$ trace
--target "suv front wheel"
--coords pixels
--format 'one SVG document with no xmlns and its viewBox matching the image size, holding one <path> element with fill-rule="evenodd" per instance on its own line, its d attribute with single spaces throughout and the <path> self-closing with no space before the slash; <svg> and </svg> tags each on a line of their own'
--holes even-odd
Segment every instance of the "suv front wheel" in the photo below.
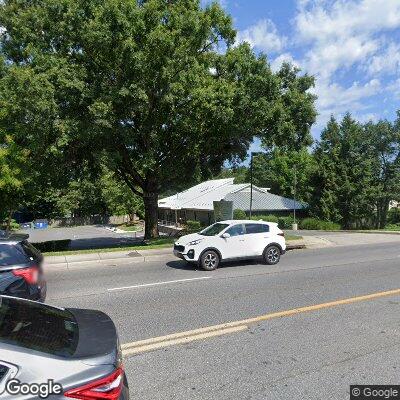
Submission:
<svg viewBox="0 0 400 400">
<path fill-rule="evenodd" d="M 220 262 L 220 258 L 217 252 L 213 250 L 206 250 L 202 255 L 200 259 L 200 266 L 205 270 L 210 271 L 215 270 L 218 266 Z"/>
<path fill-rule="evenodd" d="M 278 263 L 280 259 L 281 253 L 281 251 L 279 247 L 275 245 L 271 245 L 266 248 L 264 252 L 264 259 L 267 265 L 274 265 Z"/>
</svg>

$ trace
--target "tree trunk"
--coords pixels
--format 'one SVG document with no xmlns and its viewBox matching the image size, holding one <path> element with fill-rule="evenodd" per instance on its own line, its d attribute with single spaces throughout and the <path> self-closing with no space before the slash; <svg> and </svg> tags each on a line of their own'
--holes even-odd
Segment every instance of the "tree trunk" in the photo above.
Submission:
<svg viewBox="0 0 400 400">
<path fill-rule="evenodd" d="M 386 226 L 387 222 L 387 218 L 389 206 L 389 200 L 387 199 L 385 199 L 381 209 L 380 218 L 379 225 L 380 223 L 380 229 L 384 229 Z"/>
<path fill-rule="evenodd" d="M 144 206 L 145 210 L 145 239 L 150 239 L 159 237 L 158 226 L 158 193 L 155 191 L 145 191 L 143 195 Z"/>
<path fill-rule="evenodd" d="M 10 232 L 11 228 L 12 214 L 12 210 L 10 210 L 8 215 L 7 222 L 6 231 L 7 233 Z"/>
</svg>

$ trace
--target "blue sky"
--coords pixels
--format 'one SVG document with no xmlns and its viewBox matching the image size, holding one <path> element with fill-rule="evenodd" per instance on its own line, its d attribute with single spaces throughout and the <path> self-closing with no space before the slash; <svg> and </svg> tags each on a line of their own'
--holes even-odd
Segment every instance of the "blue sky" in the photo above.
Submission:
<svg viewBox="0 0 400 400">
<path fill-rule="evenodd" d="M 391 120 L 395 119 L 400 97 L 400 0 L 220 0 L 221 4 L 233 18 L 235 27 L 238 32 L 238 41 L 248 41 L 257 52 L 262 51 L 267 54 L 273 68 L 278 69 L 283 60 L 287 60 L 299 66 L 305 72 L 312 74 L 316 77 L 315 93 L 318 97 L 317 108 L 319 115 L 312 132 L 314 137 L 318 138 L 323 127 L 331 114 L 339 118 L 348 110 L 360 121 L 387 119 Z"/>
</svg>

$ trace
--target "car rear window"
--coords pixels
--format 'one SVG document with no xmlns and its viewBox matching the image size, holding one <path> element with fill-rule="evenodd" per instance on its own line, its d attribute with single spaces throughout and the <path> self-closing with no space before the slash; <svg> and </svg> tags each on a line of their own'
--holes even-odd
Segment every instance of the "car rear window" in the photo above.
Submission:
<svg viewBox="0 0 400 400">
<path fill-rule="evenodd" d="M 47 306 L 43 304 L 8 298 L 0 296 L 0 342 L 17 346 L 57 356 L 66 357 L 72 356 L 75 352 L 78 344 L 79 334 L 78 326 L 72 314 L 65 310 Z"/>
<path fill-rule="evenodd" d="M 24 264 L 30 261 L 22 248 L 19 244 L 0 244 L 0 266 L 6 266 L 20 264 Z"/>
<path fill-rule="evenodd" d="M 246 234 L 250 234 L 263 233 L 269 232 L 269 225 L 265 224 L 247 224 L 245 225 L 246 229 Z"/>
</svg>

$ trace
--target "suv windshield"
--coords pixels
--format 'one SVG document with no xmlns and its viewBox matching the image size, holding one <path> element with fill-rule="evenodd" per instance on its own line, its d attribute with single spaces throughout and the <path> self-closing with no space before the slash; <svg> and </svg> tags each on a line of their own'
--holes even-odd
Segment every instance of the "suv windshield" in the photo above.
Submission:
<svg viewBox="0 0 400 400">
<path fill-rule="evenodd" d="M 66 310 L 50 307 L 37 303 L 17 300 L 0 296 L 0 342 L 63 357 L 71 356 L 75 353 L 78 342 L 78 326 L 72 314 Z"/>
<path fill-rule="evenodd" d="M 229 224 L 217 223 L 216 223 L 204 229 L 204 230 L 199 233 L 200 235 L 209 236 L 214 236 L 218 234 L 223 231 L 223 230 L 229 226 Z"/>
</svg>

